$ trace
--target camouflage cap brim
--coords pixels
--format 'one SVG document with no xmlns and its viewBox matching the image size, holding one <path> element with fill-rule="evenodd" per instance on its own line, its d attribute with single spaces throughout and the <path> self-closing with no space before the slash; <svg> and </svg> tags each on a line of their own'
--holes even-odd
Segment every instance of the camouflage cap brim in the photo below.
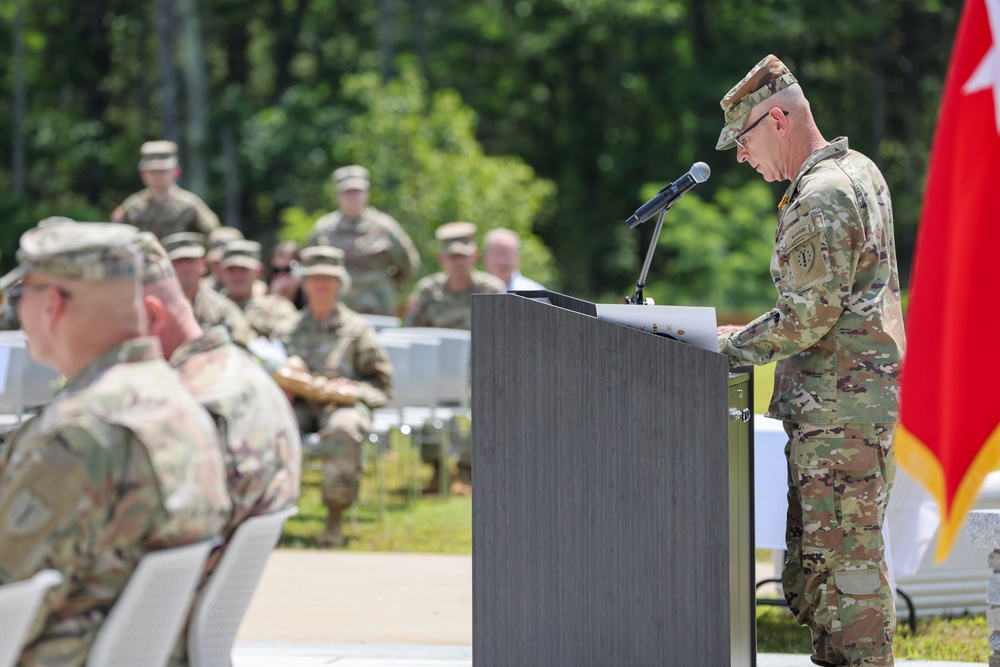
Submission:
<svg viewBox="0 0 1000 667">
<path fill-rule="evenodd" d="M 251 257 L 241 256 L 233 256 L 221 260 L 220 267 L 223 269 L 234 267 L 246 268 L 251 270 L 259 268 L 263 264 L 259 261 Z"/>
<path fill-rule="evenodd" d="M 307 267 L 300 266 L 298 272 L 301 277 L 318 276 L 324 276 L 333 277 L 338 279 L 342 282 L 341 292 L 345 293 L 349 291 L 351 287 L 351 279 L 345 267 L 321 264 Z"/>
<path fill-rule="evenodd" d="M 170 158 L 148 159 L 141 160 L 138 166 L 139 170 L 146 171 L 165 171 L 175 169 L 178 165 L 177 157 L 168 157 Z"/>
<path fill-rule="evenodd" d="M 27 265 L 18 265 L 12 270 L 0 278 L 0 292 L 6 291 L 10 287 L 21 281 L 27 272 Z"/>
<path fill-rule="evenodd" d="M 171 260 L 186 259 L 199 259 L 205 257 L 206 253 L 204 248 L 197 246 L 186 246 L 168 252 L 168 255 Z"/>
<path fill-rule="evenodd" d="M 368 191 L 370 188 L 370 184 L 367 179 L 352 177 L 338 182 L 336 187 L 338 192 L 343 192 L 351 190 L 357 190 Z"/>
<path fill-rule="evenodd" d="M 716 150 L 727 150 L 736 146 L 736 139 L 744 126 L 752 109 L 775 93 L 797 82 L 796 78 L 776 56 L 768 55 L 750 70 L 745 77 L 730 89 L 720 102 L 724 115 L 724 125 L 716 146 Z"/>
</svg>

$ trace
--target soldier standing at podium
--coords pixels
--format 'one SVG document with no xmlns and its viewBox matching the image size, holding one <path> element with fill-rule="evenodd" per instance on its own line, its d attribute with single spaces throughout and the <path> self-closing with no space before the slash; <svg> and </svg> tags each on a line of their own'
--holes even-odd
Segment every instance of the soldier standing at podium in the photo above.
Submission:
<svg viewBox="0 0 1000 667">
<path fill-rule="evenodd" d="M 788 465 L 787 554 L 782 579 L 785 597 L 798 623 L 811 630 L 816 665 L 891 665 L 895 614 L 881 531 L 895 468 L 892 440 L 904 339 L 890 197 L 885 179 L 871 160 L 848 147 L 847 137 L 826 141 L 815 124 L 809 104 L 794 76 L 778 58 L 769 54 L 720 100 L 726 121 L 716 149 L 736 149 L 736 160 L 749 163 L 767 181 L 792 181 L 778 206 L 776 238 L 770 269 L 779 296 L 775 308 L 743 327 L 720 327 L 720 349 L 735 367 L 777 361 L 774 392 L 767 415 L 782 420 L 789 439 L 785 449 Z"/>
</svg>

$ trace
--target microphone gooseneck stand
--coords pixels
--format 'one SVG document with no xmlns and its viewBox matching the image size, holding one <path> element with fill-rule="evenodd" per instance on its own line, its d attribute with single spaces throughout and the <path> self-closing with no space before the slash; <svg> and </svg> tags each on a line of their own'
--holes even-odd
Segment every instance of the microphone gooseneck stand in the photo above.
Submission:
<svg viewBox="0 0 1000 667">
<path fill-rule="evenodd" d="M 670 209 L 669 205 L 659 212 L 655 228 L 645 259 L 640 276 L 635 285 L 635 291 L 632 297 L 625 296 L 625 304 L 642 305 L 653 305 L 652 299 L 646 300 L 643 295 L 643 292 L 653 256 L 663 225 L 666 212 Z"/>
</svg>

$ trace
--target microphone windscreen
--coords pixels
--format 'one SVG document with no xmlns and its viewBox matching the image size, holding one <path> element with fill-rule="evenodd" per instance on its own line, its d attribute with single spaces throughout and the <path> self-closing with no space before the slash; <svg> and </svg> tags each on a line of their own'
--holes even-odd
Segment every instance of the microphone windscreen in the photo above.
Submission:
<svg viewBox="0 0 1000 667">
<path fill-rule="evenodd" d="M 697 162 L 692 167 L 689 173 L 696 182 L 701 183 L 707 181 L 711 174 L 711 169 L 705 162 Z"/>
</svg>

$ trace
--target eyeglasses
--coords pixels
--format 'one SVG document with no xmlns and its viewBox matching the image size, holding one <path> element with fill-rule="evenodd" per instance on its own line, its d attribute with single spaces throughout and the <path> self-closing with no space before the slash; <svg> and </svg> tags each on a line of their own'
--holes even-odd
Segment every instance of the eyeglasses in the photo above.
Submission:
<svg viewBox="0 0 1000 667">
<path fill-rule="evenodd" d="M 746 145 L 740 139 L 746 135 L 758 125 L 762 121 L 770 115 L 768 112 L 759 118 L 737 135 L 734 141 L 741 149 L 746 150 Z M 782 110 L 782 112 L 785 116 L 789 115 L 789 111 Z"/>
<path fill-rule="evenodd" d="M 271 274 L 282 274 L 291 272 L 291 268 L 289 265 L 285 267 L 270 267 Z"/>
<path fill-rule="evenodd" d="M 23 296 L 25 291 L 31 289 L 47 289 L 54 286 L 64 299 L 70 299 L 72 295 L 63 288 L 56 285 L 47 283 L 29 284 L 17 283 L 6 290 L 5 294 L 7 299 L 12 306 L 16 307 L 19 301 Z"/>
</svg>

